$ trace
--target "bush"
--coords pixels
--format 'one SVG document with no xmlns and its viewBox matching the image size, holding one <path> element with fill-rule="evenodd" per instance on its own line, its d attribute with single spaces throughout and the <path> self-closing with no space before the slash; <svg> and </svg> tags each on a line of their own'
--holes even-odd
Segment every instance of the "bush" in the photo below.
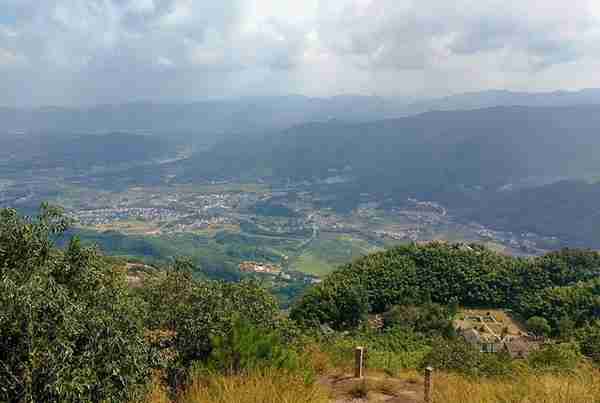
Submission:
<svg viewBox="0 0 600 403">
<path fill-rule="evenodd" d="M 541 349 L 533 352 L 529 355 L 528 360 L 529 365 L 534 369 L 544 371 L 552 371 L 556 372 L 572 370 L 576 368 L 581 358 L 581 354 L 578 345 L 571 343 L 562 343 L 558 344 L 553 344 L 545 346 Z"/>
<path fill-rule="evenodd" d="M 442 370 L 460 373 L 471 376 L 498 376 L 511 374 L 512 366 L 512 362 L 509 356 L 504 353 L 481 353 L 465 341 L 461 339 L 454 340 L 438 339 L 434 342 L 430 351 L 422 361 L 421 368 L 430 366 L 438 370 Z"/>
<path fill-rule="evenodd" d="M 338 330 L 356 328 L 365 320 L 370 310 L 367 293 L 360 283 L 343 283 L 339 284 L 334 281 L 326 281 L 325 285 L 310 288 L 302 298 L 299 304 L 295 305 L 291 311 L 290 318 L 303 325 L 324 324 L 328 324 Z"/>
<path fill-rule="evenodd" d="M 140 304 L 146 307 L 146 324 L 151 331 L 169 331 L 174 336 L 170 347 L 174 353 L 166 355 L 170 358 L 165 364 L 167 370 L 168 384 L 175 389 L 186 382 L 188 369 L 196 362 L 207 363 L 213 349 L 213 342 L 230 335 L 236 318 L 241 317 L 250 324 L 260 326 L 265 329 L 274 330 L 281 323 L 276 302 L 268 292 L 254 281 L 244 281 L 240 283 L 228 283 L 193 279 L 187 262 L 179 260 L 174 268 L 149 280 L 139 292 Z"/>
<path fill-rule="evenodd" d="M 0 211 L 0 341 L 0 401 L 58 401 L 81 402 L 122 401 L 131 398 L 146 382 L 150 365 L 150 356 L 144 342 L 142 324 L 136 319 L 137 311 L 129 298 L 124 276 L 107 265 L 94 249 L 82 247 L 74 238 L 65 252 L 55 249 L 50 237 L 61 234 L 68 224 L 60 211 L 43 205 L 38 218 L 25 219 L 8 209 Z"/>
<path fill-rule="evenodd" d="M 526 322 L 527 329 L 539 336 L 546 336 L 550 334 L 551 328 L 548 322 L 545 318 L 536 316 L 529 318 Z"/>
<path fill-rule="evenodd" d="M 296 352 L 286 347 L 277 333 L 254 326 L 244 320 L 237 318 L 234 323 L 232 329 L 224 335 L 212 337 L 212 350 L 209 360 L 209 367 L 217 369 L 229 375 L 234 375 L 263 368 L 270 368 L 290 370 L 298 369 L 299 364 Z"/>
<path fill-rule="evenodd" d="M 589 325 L 582 329 L 578 331 L 576 336 L 581 348 L 581 352 L 585 355 L 592 359 L 595 363 L 600 364 L 600 321 L 596 321 L 593 325 Z"/>
<path fill-rule="evenodd" d="M 445 337 L 453 337 L 455 333 L 452 321 L 453 315 L 450 309 L 441 305 L 432 303 L 428 303 L 420 306 L 395 306 L 390 310 L 383 314 L 384 324 L 384 328 L 399 327 L 405 327 L 415 332 L 430 335 L 442 335 Z"/>
</svg>

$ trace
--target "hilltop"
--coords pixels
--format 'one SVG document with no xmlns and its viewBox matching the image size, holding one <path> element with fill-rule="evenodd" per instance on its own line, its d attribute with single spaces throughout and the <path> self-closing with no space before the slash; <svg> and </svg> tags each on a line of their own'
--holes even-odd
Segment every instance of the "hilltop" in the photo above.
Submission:
<svg viewBox="0 0 600 403">
<path fill-rule="evenodd" d="M 358 397 L 366 401 L 419 402 L 423 388 L 422 370 L 426 366 L 436 367 L 436 399 L 449 402 L 501 402 L 500 396 L 515 396 L 510 387 L 518 385 L 519 395 L 546 402 L 594 402 L 600 397 L 597 365 L 600 358 L 600 253 L 583 250 L 566 250 L 531 259 L 503 256 L 477 245 L 438 243 L 402 246 L 356 259 L 308 290 L 286 316 L 278 307 L 272 295 L 254 280 L 228 284 L 194 277 L 194 264 L 188 259 L 176 258 L 170 267 L 156 268 L 105 257 L 94 247 L 85 247 L 74 237 L 63 250 L 55 248 L 52 240 L 70 225 L 59 209 L 44 205 L 37 217 L 24 218 L 8 208 L 0 211 L 0 336 L 5 342 L 0 347 L 0 400 L 9 401 L 222 402 L 252 401 L 267 402 L 344 402 Z M 462 307 L 486 306 L 489 312 L 477 316 L 492 321 L 487 326 L 492 337 L 507 326 L 506 335 L 517 337 L 525 330 L 539 342 L 535 349 L 516 355 L 502 345 L 490 353 L 477 342 L 457 334 L 457 324 L 470 320 L 478 311 L 458 309 Z M 355 346 L 367 348 L 367 378 L 354 380 L 350 371 Z M 504 316 L 508 313 L 490 308 L 512 308 L 513 323 Z M 134 271 L 145 278 L 131 282 Z M 465 386 L 478 392 L 465 394 Z"/>
</svg>

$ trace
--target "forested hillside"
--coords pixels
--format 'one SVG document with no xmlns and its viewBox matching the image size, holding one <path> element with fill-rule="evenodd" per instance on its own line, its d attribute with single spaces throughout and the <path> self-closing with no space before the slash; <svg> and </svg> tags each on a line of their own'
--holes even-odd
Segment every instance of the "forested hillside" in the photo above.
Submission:
<svg viewBox="0 0 600 403">
<path fill-rule="evenodd" d="M 174 150 L 173 144 L 163 139 L 147 135 L 114 132 L 107 134 L 71 134 L 67 133 L 55 134 L 35 134 L 9 137 L 0 140 L 1 151 L 4 161 L 2 161 L 5 170 L 19 172 L 23 170 L 58 168 L 70 170 L 81 170 L 88 174 L 90 169 L 95 166 L 110 167 L 114 168 L 115 164 L 132 164 L 146 162 L 156 158 L 164 157 Z"/>
<path fill-rule="evenodd" d="M 292 313 L 292 317 L 301 321 L 329 323 L 339 328 L 356 325 L 369 313 L 382 313 L 394 305 L 410 303 L 419 305 L 428 302 L 445 304 L 450 302 L 471 307 L 499 307 L 511 309 L 525 319 L 538 315 L 547 319 L 555 332 L 559 332 L 559 322 L 566 317 L 580 327 L 600 319 L 600 295 L 598 285 L 600 277 L 600 253 L 581 250 L 564 250 L 536 258 L 517 258 L 498 254 L 477 245 L 446 244 L 434 242 L 423 246 L 411 245 L 398 247 L 358 259 L 334 272 L 320 285 L 310 290 L 301 300 Z"/>
<path fill-rule="evenodd" d="M 600 247 L 600 183 L 596 182 L 576 181 L 561 181 L 552 184 L 509 191 L 489 192 L 478 198 L 462 198 L 458 200 L 449 200 L 449 204 L 458 209 L 466 210 L 465 217 L 495 228 L 519 232 L 530 232 L 546 234 L 569 240 L 570 245 L 584 245 L 596 248 Z"/>
<path fill-rule="evenodd" d="M 360 124 L 336 122 L 304 124 L 261 140 L 229 141 L 219 145 L 209 152 L 201 153 L 186 163 L 188 178 L 223 176 L 253 175 L 300 180 L 322 178 L 343 174 L 354 177 L 366 190 L 388 193 L 401 189 L 437 189 L 450 186 L 501 186 L 532 177 L 557 177 L 586 175 L 600 170 L 597 155 L 600 145 L 597 133 L 600 128 L 599 107 L 552 108 L 501 107 L 469 111 L 433 112 L 407 118 Z"/>
</svg>

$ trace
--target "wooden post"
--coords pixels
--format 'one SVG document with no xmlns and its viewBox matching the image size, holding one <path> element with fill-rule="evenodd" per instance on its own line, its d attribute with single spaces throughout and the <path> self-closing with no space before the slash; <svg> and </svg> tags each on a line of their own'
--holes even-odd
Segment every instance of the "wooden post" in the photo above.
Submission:
<svg viewBox="0 0 600 403">
<path fill-rule="evenodd" d="M 424 395 L 424 399 L 425 403 L 433 403 L 433 381 L 432 377 L 433 373 L 433 368 L 428 366 L 425 370 L 425 374 Z"/>
<path fill-rule="evenodd" d="M 359 378 L 359 379 L 363 378 L 364 374 L 363 372 L 364 368 L 364 347 L 356 347 L 355 350 L 355 367 L 354 374 L 355 378 Z"/>
</svg>

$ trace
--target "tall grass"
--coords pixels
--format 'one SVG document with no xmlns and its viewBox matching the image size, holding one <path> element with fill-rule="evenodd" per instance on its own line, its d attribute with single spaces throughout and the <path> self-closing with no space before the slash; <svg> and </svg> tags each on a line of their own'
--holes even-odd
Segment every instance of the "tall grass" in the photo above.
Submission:
<svg viewBox="0 0 600 403">
<path fill-rule="evenodd" d="M 209 377 L 201 376 L 195 377 L 187 389 L 183 392 L 178 400 L 181 403 L 315 403 L 328 403 L 328 393 L 313 383 L 309 383 L 301 376 L 278 371 L 267 371 L 245 375 L 231 376 L 213 375 Z"/>
<path fill-rule="evenodd" d="M 434 401 L 446 403 L 600 403 L 600 370 L 588 368 L 582 368 L 572 373 L 566 374 L 537 374 L 529 372 L 507 378 L 493 379 L 474 379 L 454 374 L 438 374 L 434 381 Z"/>
</svg>

